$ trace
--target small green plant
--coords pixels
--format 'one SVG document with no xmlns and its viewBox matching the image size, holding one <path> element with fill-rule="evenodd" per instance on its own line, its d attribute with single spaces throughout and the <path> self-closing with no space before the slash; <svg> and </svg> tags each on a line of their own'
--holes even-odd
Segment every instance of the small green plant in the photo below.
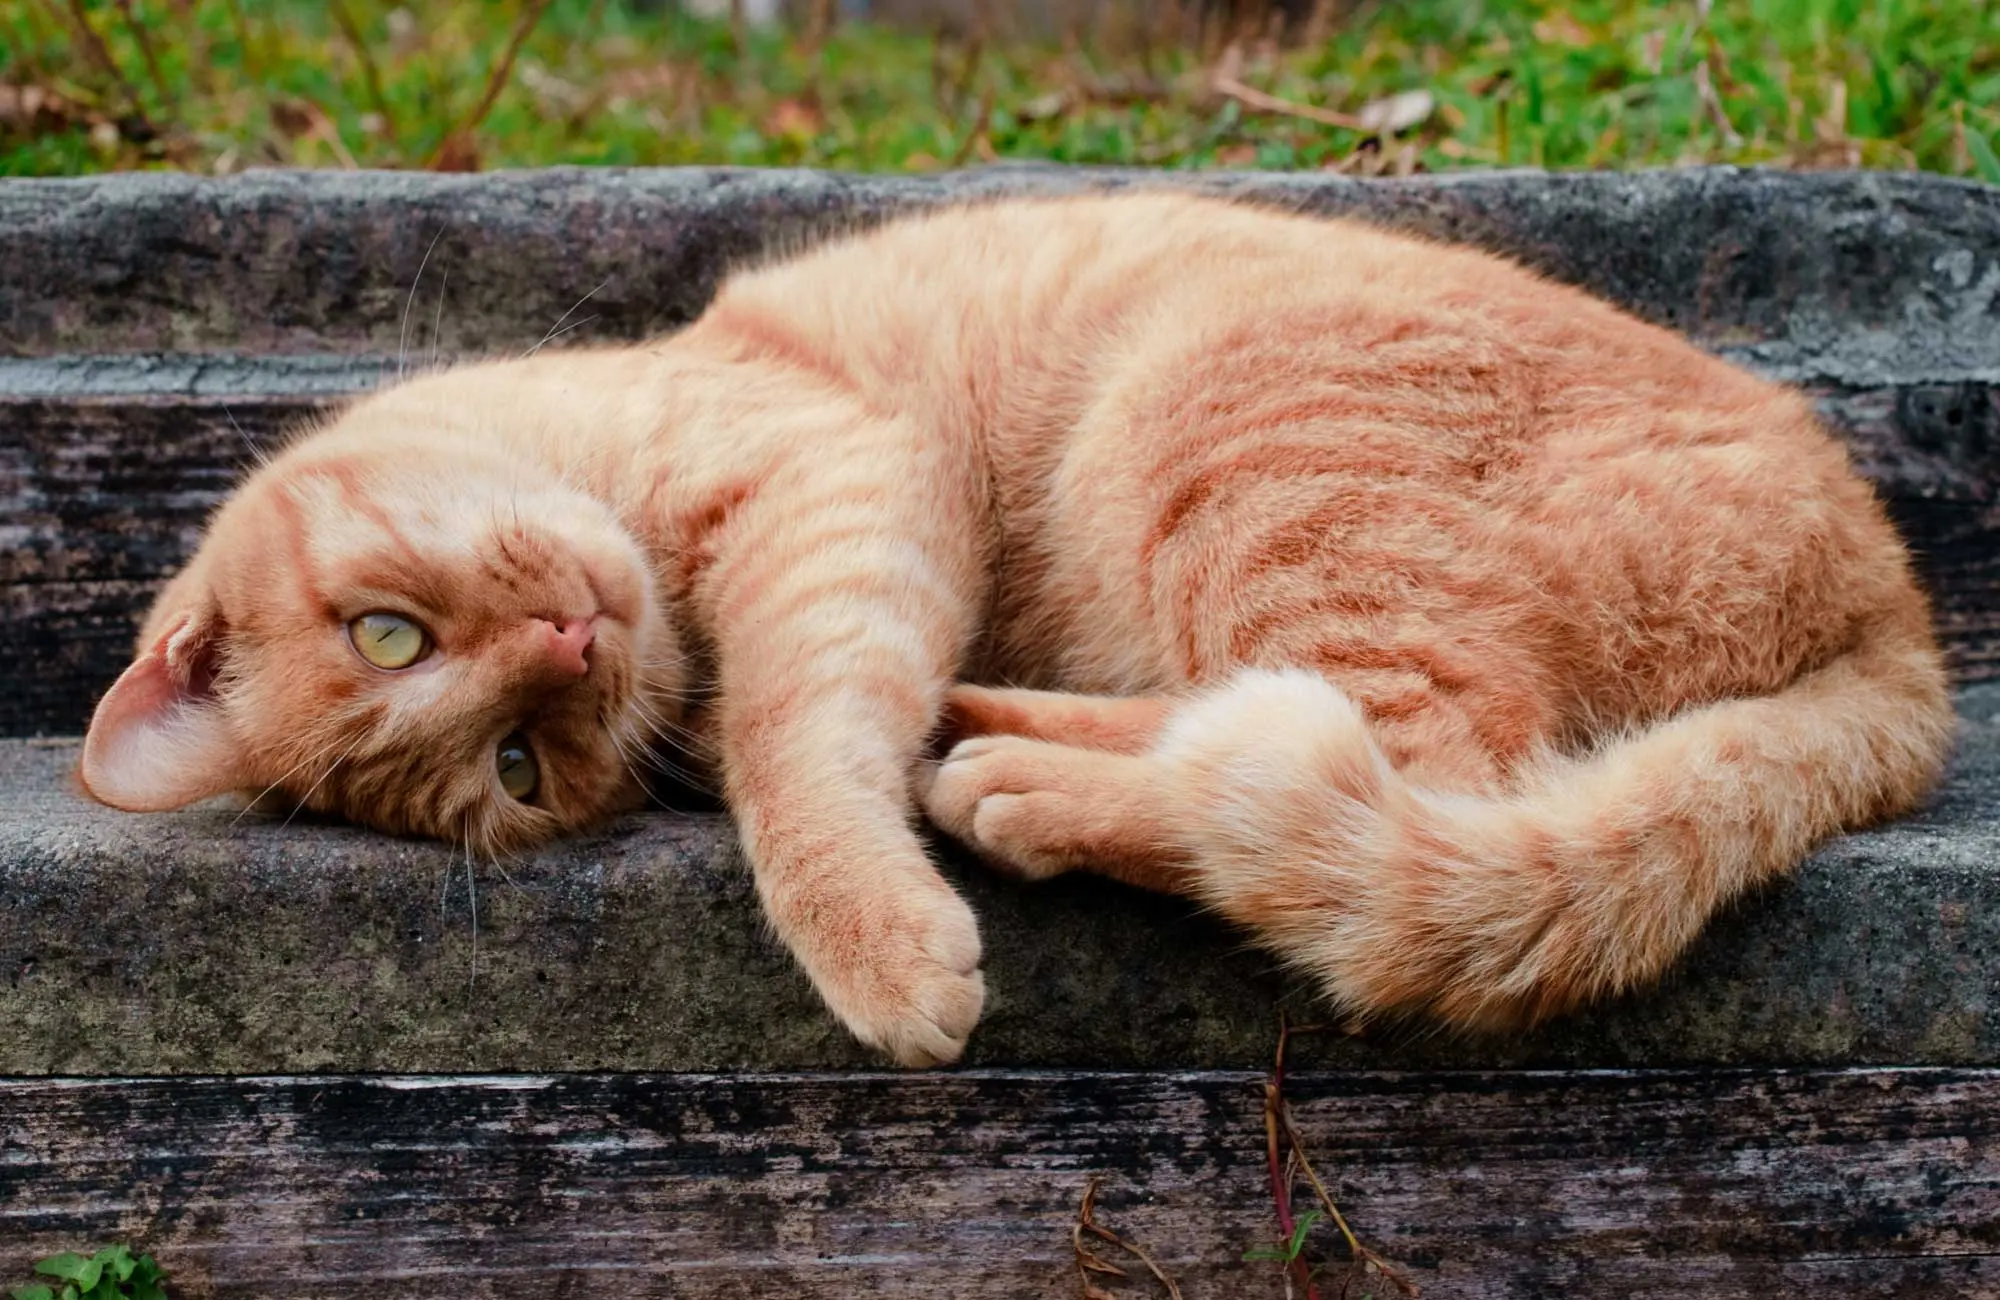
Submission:
<svg viewBox="0 0 2000 1300">
<path fill-rule="evenodd" d="M 87 1257 L 68 1251 L 41 1260 L 34 1265 L 34 1272 L 61 1280 L 58 1288 L 42 1282 L 12 1289 L 13 1300 L 166 1300 L 163 1273 L 150 1255 L 133 1256 L 127 1246 L 118 1243 Z"/>
<path fill-rule="evenodd" d="M 1306 1210 L 1299 1217 L 1289 1240 L 1273 1245 L 1262 1245 L 1254 1247 L 1244 1253 L 1243 1258 L 1245 1262 L 1276 1262 L 1288 1265 L 1297 1260 L 1303 1251 L 1307 1237 L 1314 1224 L 1323 1217 L 1318 1210 Z"/>
</svg>

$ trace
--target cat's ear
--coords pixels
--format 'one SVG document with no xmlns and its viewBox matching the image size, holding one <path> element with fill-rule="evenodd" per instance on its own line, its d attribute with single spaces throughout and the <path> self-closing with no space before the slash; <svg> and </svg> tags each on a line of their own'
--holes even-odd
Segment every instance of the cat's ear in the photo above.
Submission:
<svg viewBox="0 0 2000 1300">
<path fill-rule="evenodd" d="M 249 784 L 242 757 L 213 689 L 221 664 L 223 624 L 211 601 L 202 600 L 164 624 L 164 631 L 135 659 L 97 705 L 84 743 L 79 776 L 88 794 L 102 803 L 133 812 L 166 811 Z"/>
</svg>

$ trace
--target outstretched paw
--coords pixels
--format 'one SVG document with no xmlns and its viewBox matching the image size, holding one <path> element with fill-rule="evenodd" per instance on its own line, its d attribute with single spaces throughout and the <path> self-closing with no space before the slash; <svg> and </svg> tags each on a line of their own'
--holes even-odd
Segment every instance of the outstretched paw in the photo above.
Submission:
<svg viewBox="0 0 2000 1300">
<path fill-rule="evenodd" d="M 885 1052 L 904 1067 L 924 1067 L 950 1063 L 961 1056 L 982 1009 L 984 996 L 980 938 L 972 911 L 940 880 L 934 888 L 879 896 L 867 903 L 868 913 L 839 928 L 868 938 L 844 951 L 818 936 L 802 955 L 819 991 L 831 1009 L 862 1042 Z"/>
</svg>

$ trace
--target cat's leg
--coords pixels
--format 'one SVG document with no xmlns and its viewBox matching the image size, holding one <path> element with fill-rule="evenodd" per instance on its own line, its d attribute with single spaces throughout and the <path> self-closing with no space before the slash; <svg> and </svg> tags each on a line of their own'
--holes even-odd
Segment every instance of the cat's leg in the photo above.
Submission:
<svg viewBox="0 0 2000 1300">
<path fill-rule="evenodd" d="M 910 771 L 934 722 L 947 673 L 950 637 L 921 631 L 910 611 L 885 600 L 784 618 L 785 632 L 722 652 L 725 679 L 717 722 L 726 799 L 738 824 L 767 916 L 834 1013 L 861 1039 L 911 1066 L 949 1061 L 960 1054 L 982 1006 L 981 946 L 973 913 L 936 871 L 911 825 Z"/>
<path fill-rule="evenodd" d="M 954 740 L 989 735 L 1015 736 L 1081 748 L 1125 754 L 1142 752 L 1152 744 L 1176 704 L 1169 696 L 1100 696 L 958 684 L 946 694 L 945 728 Z"/>
<path fill-rule="evenodd" d="M 711 726 L 725 789 L 766 914 L 832 1011 L 857 1037 L 909 1066 L 951 1061 L 959 1056 L 982 1008 L 981 945 L 974 914 L 936 869 L 916 831 L 912 778 L 939 717 L 945 687 L 958 671 L 984 591 L 971 505 L 958 514 L 938 507 L 948 491 L 902 459 L 916 442 L 905 430 L 843 432 L 851 452 L 836 466 L 771 485 L 731 517 L 703 579 L 720 678 Z"/>
</svg>

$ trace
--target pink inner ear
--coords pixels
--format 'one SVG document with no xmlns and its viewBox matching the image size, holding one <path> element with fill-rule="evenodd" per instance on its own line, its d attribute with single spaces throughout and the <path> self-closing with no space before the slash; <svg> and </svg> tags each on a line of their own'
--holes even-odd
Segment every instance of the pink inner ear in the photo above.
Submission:
<svg viewBox="0 0 2000 1300">
<path fill-rule="evenodd" d="M 79 776 L 86 791 L 99 802 L 130 811 L 160 811 L 177 807 L 245 785 L 242 760 L 212 689 L 219 664 L 217 640 L 190 617 L 184 619 L 130 665 L 98 704 L 84 743 Z"/>
</svg>

